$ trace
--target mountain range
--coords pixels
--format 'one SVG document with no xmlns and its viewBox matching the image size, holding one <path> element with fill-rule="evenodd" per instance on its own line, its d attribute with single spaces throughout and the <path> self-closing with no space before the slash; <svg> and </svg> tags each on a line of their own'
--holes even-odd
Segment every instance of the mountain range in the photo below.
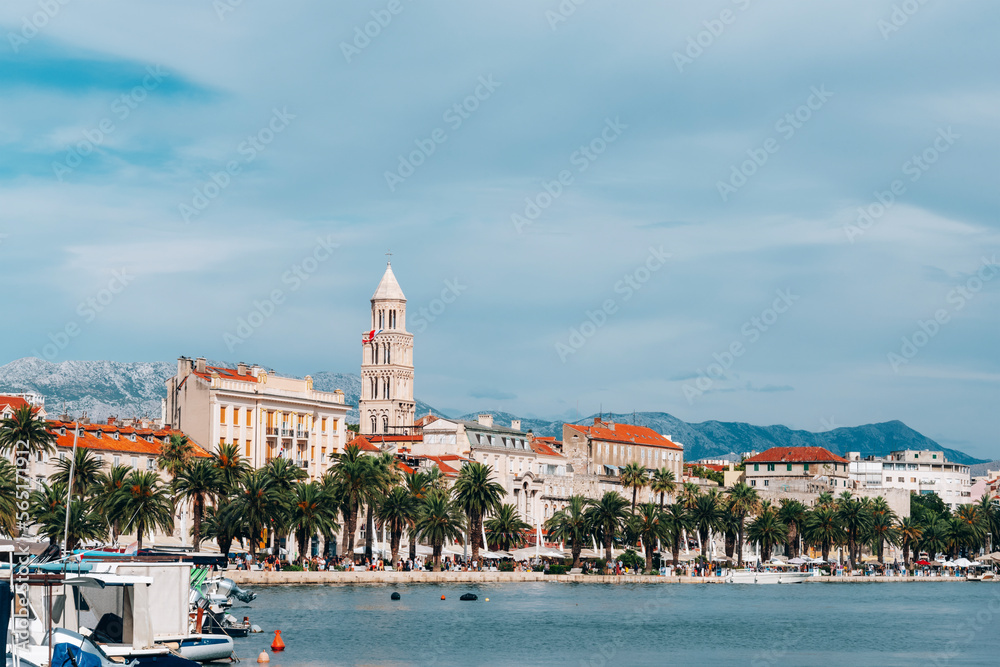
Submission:
<svg viewBox="0 0 1000 667">
<path fill-rule="evenodd" d="M 0 393 L 35 392 L 45 397 L 47 410 L 51 417 L 67 413 L 79 418 L 85 413 L 92 421 L 102 421 L 112 415 L 120 417 L 140 416 L 159 417 L 161 401 L 166 395 L 165 381 L 176 373 L 176 362 L 65 361 L 54 363 L 35 358 L 23 358 L 0 367 Z M 838 428 L 823 432 L 797 431 L 780 425 L 760 426 L 745 423 L 712 421 L 689 423 L 662 411 L 603 415 L 604 420 L 646 426 L 684 445 L 686 460 L 717 458 L 780 446 L 819 446 L 841 455 L 849 451 L 879 456 L 901 449 L 942 449 L 948 459 L 959 463 L 974 464 L 985 462 L 957 450 L 947 449 L 899 421 Z M 342 390 L 351 409 L 347 418 L 357 423 L 361 384 L 359 375 L 321 371 L 312 374 L 315 389 L 325 391 Z M 561 437 L 563 421 L 521 418 L 522 429 L 540 436 Z M 502 412 L 489 411 L 497 425 L 508 425 L 518 416 Z M 416 412 L 418 417 L 430 413 L 452 418 L 417 399 Z M 470 413 L 456 418 L 475 421 L 478 413 Z M 236 367 L 230 363 L 210 361 L 209 365 Z M 592 424 L 592 416 L 575 423 Z"/>
</svg>

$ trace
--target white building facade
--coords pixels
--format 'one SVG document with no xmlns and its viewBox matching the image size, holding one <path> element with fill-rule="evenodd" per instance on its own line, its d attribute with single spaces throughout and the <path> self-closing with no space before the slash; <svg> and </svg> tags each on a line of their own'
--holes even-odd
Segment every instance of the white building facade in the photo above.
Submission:
<svg viewBox="0 0 1000 667">
<path fill-rule="evenodd" d="M 943 451 L 929 450 L 903 450 L 891 452 L 886 458 L 870 457 L 861 460 L 859 452 L 848 452 L 850 476 L 860 489 L 900 489 L 919 495 L 937 494 L 953 511 L 960 505 L 978 501 L 972 495 L 971 471 L 968 465 L 947 461 Z"/>
<path fill-rule="evenodd" d="M 165 428 L 181 431 L 212 452 L 220 444 L 234 444 L 254 468 L 261 468 L 272 459 L 280 457 L 293 461 L 313 479 L 318 479 L 330 468 L 330 454 L 342 451 L 346 442 L 346 418 L 348 410 L 342 391 L 326 392 L 314 390 L 311 377 L 300 379 L 268 374 L 262 367 L 241 364 L 235 369 L 207 366 L 204 357 L 194 361 L 182 356 L 178 362 L 178 374 L 166 381 L 167 393 L 163 414 Z"/>
</svg>

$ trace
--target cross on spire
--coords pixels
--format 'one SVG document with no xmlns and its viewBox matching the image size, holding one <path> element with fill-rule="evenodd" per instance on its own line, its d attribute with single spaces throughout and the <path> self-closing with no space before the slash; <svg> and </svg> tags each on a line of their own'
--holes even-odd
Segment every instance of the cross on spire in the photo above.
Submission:
<svg viewBox="0 0 1000 667">
<path fill-rule="evenodd" d="M 387 262 L 387 264 L 391 264 L 391 257 L 393 253 L 392 254 L 391 250 L 387 250 L 387 252 L 385 253 L 388 259 Z"/>
</svg>

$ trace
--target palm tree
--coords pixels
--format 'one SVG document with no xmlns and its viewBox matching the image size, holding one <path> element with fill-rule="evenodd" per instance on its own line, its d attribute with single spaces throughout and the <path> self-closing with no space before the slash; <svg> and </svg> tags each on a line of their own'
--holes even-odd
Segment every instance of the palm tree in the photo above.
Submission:
<svg viewBox="0 0 1000 667">
<path fill-rule="evenodd" d="M 157 460 L 158 467 L 169 475 L 172 482 L 176 480 L 180 473 L 188 464 L 194 455 L 195 448 L 185 435 L 175 433 L 170 435 L 168 442 L 161 445 Z"/>
<path fill-rule="evenodd" d="M 71 465 L 73 468 L 73 479 L 72 490 L 74 495 L 80 498 L 85 497 L 98 484 L 103 463 L 88 449 L 78 448 L 74 457 L 58 460 L 55 464 L 56 471 L 51 475 L 52 483 L 61 484 L 65 487 L 68 483 Z"/>
<path fill-rule="evenodd" d="M 51 544 L 59 544 L 66 537 L 65 553 L 71 553 L 84 541 L 105 539 L 107 535 L 107 527 L 103 519 L 93 508 L 93 502 L 74 497 L 70 504 L 68 532 L 66 532 L 66 515 L 65 488 L 57 484 L 52 488 L 61 495 L 62 500 L 52 504 L 51 497 L 42 491 L 34 491 L 32 495 L 37 504 L 33 504 L 31 513 L 35 525 L 39 526 L 39 534 L 45 536 Z"/>
<path fill-rule="evenodd" d="M 14 409 L 10 416 L 0 421 L 0 453 L 11 455 L 21 475 L 25 477 L 29 458 L 41 452 L 51 455 L 55 450 L 56 435 L 49 429 L 49 423 L 39 416 L 38 409 L 26 404 Z"/>
<path fill-rule="evenodd" d="M 907 568 L 910 566 L 910 558 L 911 546 L 920 543 L 923 533 L 923 527 L 912 517 L 905 517 L 899 522 L 898 531 L 899 539 L 903 550 L 904 562 Z"/>
<path fill-rule="evenodd" d="M 268 461 L 263 470 L 265 474 L 271 482 L 271 485 L 284 500 L 291 504 L 296 485 L 308 478 L 307 472 L 290 460 L 283 457 L 278 457 Z M 285 537 L 289 527 L 282 523 L 276 523 L 274 527 L 274 545 L 277 549 Z"/>
<path fill-rule="evenodd" d="M 394 486 L 384 497 L 379 504 L 375 515 L 380 526 L 388 526 L 390 537 L 391 563 L 395 564 L 398 560 L 400 542 L 403 531 L 415 525 L 419 507 L 418 502 L 406 487 L 400 486 Z"/>
<path fill-rule="evenodd" d="M 485 527 L 488 542 L 491 546 L 500 550 L 507 551 L 524 546 L 526 542 L 524 532 L 532 527 L 524 521 L 514 505 L 508 504 L 502 504 L 494 513 L 492 518 L 485 521 Z"/>
<path fill-rule="evenodd" d="M 637 462 L 630 462 L 621 470 L 620 477 L 620 483 L 623 488 L 632 490 L 632 495 L 631 512 L 635 512 L 638 490 L 644 488 L 649 482 L 646 469 L 642 465 Z"/>
<path fill-rule="evenodd" d="M 217 450 L 213 455 L 213 460 L 220 473 L 221 487 L 221 495 L 228 496 L 236 492 L 245 475 L 250 471 L 251 467 L 246 458 L 240 454 L 238 446 L 234 444 L 220 443 Z"/>
<path fill-rule="evenodd" d="M 238 521 L 242 527 L 241 532 L 249 537 L 249 548 L 251 555 L 256 556 L 258 545 L 265 536 L 265 531 L 276 523 L 282 523 L 288 511 L 287 501 L 274 486 L 264 470 L 256 470 L 245 475 L 242 486 L 234 496 L 224 516 Z"/>
<path fill-rule="evenodd" d="M 246 537 L 238 517 L 234 515 L 232 503 L 228 503 L 206 508 L 201 526 L 202 538 L 207 539 L 214 539 L 219 547 L 220 552 L 225 555 L 229 553 L 234 540 Z"/>
<path fill-rule="evenodd" d="M 860 539 L 870 528 L 872 517 L 863 504 L 850 496 L 850 492 L 845 491 L 838 500 L 838 518 L 846 534 L 849 560 L 852 570 L 859 559 L 859 551 Z"/>
<path fill-rule="evenodd" d="M 9 536 L 15 536 L 17 530 L 19 509 L 17 501 L 17 470 L 7 458 L 0 457 L 0 532 Z"/>
<path fill-rule="evenodd" d="M 743 549 L 745 526 L 745 520 L 747 516 L 757 511 L 760 504 L 759 495 L 755 489 L 744 482 L 738 482 L 728 492 L 730 500 L 729 507 L 737 522 L 738 526 L 736 547 L 737 551 L 737 567 L 743 567 Z"/>
<path fill-rule="evenodd" d="M 663 517 L 665 536 L 671 546 L 673 566 L 677 567 L 679 559 L 679 554 L 681 541 L 685 532 L 692 529 L 692 525 L 689 512 L 681 502 L 675 502 L 666 507 Z"/>
<path fill-rule="evenodd" d="M 192 461 L 183 469 L 179 473 L 174 482 L 174 487 L 177 498 L 191 501 L 193 521 L 192 535 L 194 548 L 196 552 L 200 547 L 202 537 L 201 526 L 204 516 L 206 499 L 210 499 L 219 490 L 221 478 L 220 469 L 209 459 L 200 458 Z"/>
<path fill-rule="evenodd" d="M 920 544 L 921 549 L 928 552 L 932 558 L 938 554 L 947 552 L 950 546 L 952 528 L 948 520 L 944 519 L 938 519 L 924 526 Z"/>
<path fill-rule="evenodd" d="M 587 499 L 581 495 L 574 495 L 569 498 L 567 506 L 557 512 L 545 523 L 545 527 L 551 539 L 569 544 L 572 553 L 574 569 L 580 567 L 580 553 L 592 535 L 586 513 L 587 505 Z"/>
<path fill-rule="evenodd" d="M 663 516 L 663 512 L 656 503 L 649 502 L 640 505 L 630 521 L 630 530 L 633 535 L 641 539 L 645 556 L 645 571 L 650 573 L 653 569 L 653 557 L 658 542 L 668 535 L 667 526 Z"/>
<path fill-rule="evenodd" d="M 135 470 L 128 475 L 114 502 L 114 516 L 122 521 L 123 529 L 128 532 L 135 531 L 137 538 L 137 548 L 141 550 L 145 533 L 159 528 L 166 532 L 171 532 L 173 528 L 173 510 L 170 494 L 161 482 L 157 472 Z"/>
<path fill-rule="evenodd" d="M 815 507 L 835 507 L 836 501 L 831 492 L 825 491 L 820 493 L 815 503 Z"/>
<path fill-rule="evenodd" d="M 693 507 L 689 510 L 693 525 L 698 531 L 702 546 L 702 555 L 707 557 L 707 553 L 712 532 L 722 528 L 722 511 L 719 494 L 713 490 L 711 492 L 701 495 L 696 499 Z"/>
<path fill-rule="evenodd" d="M 431 489 L 433 488 L 431 479 L 428 474 L 418 471 L 415 471 L 405 474 L 403 482 L 407 490 L 415 501 L 418 507 Z M 409 559 L 415 562 L 416 556 L 417 536 L 414 523 L 411 527 L 408 537 L 409 543 Z M 434 470 L 439 470 L 435 465 Z"/>
<path fill-rule="evenodd" d="M 452 491 L 457 505 L 467 514 L 469 527 L 472 560 L 478 561 L 483 521 L 485 516 L 498 510 L 506 492 L 502 485 L 491 480 L 492 468 L 480 462 L 470 461 L 461 468 L 454 483 Z"/>
<path fill-rule="evenodd" d="M 964 504 L 959 506 L 953 516 L 956 527 L 955 533 L 958 538 L 960 548 L 974 548 L 984 545 L 986 536 L 989 531 L 988 522 L 979 506 L 970 504 Z"/>
<path fill-rule="evenodd" d="M 121 533 L 121 519 L 116 515 L 115 504 L 119 498 L 119 492 L 124 488 L 126 481 L 132 470 L 129 466 L 125 465 L 112 466 L 108 473 L 100 472 L 94 486 L 95 509 L 103 516 L 110 529 L 112 542 L 117 542 L 118 537 Z"/>
<path fill-rule="evenodd" d="M 699 486 L 697 484 L 690 482 L 684 482 L 681 488 L 679 500 L 683 504 L 685 508 L 689 509 L 693 508 L 696 500 L 701 494 Z"/>
<path fill-rule="evenodd" d="M 844 534 L 836 510 L 829 506 L 821 506 L 809 513 L 806 520 L 805 529 L 805 537 L 810 543 L 820 546 L 823 559 L 828 561 L 831 547 L 843 539 Z"/>
<path fill-rule="evenodd" d="M 448 493 L 442 490 L 434 489 L 425 499 L 420 510 L 416 525 L 418 534 L 429 542 L 433 550 L 433 565 L 434 571 L 441 571 L 441 555 L 443 546 L 446 540 L 459 541 L 463 539 L 465 524 L 463 513 L 458 504 L 451 499 Z"/>
<path fill-rule="evenodd" d="M 620 494 L 614 491 L 606 491 L 599 500 L 589 500 L 587 514 L 590 527 L 595 536 L 602 541 L 606 554 L 606 558 L 609 562 L 613 560 L 613 541 L 623 529 L 628 519 L 627 502 Z"/>
<path fill-rule="evenodd" d="M 343 550 L 346 555 L 354 558 L 355 534 L 359 507 L 366 490 L 366 486 L 369 476 L 367 456 L 362 453 L 358 445 L 347 445 L 342 453 L 335 452 L 331 454 L 335 464 L 331 470 L 333 478 L 340 489 L 339 495 L 342 499 L 342 510 L 344 521 Z"/>
<path fill-rule="evenodd" d="M 650 484 L 651 491 L 655 494 L 659 494 L 659 503 L 660 509 L 663 509 L 665 496 L 674 492 L 676 488 L 676 478 L 674 472 L 668 468 L 664 467 L 654 471 Z"/>
<path fill-rule="evenodd" d="M 336 520 L 337 510 L 318 482 L 312 482 L 295 484 L 291 492 L 293 497 L 290 515 L 290 525 L 297 539 L 300 563 L 306 558 L 307 542 L 318 533 L 326 535 L 334 533 L 340 528 Z"/>
<path fill-rule="evenodd" d="M 877 512 L 872 515 L 872 519 L 868 529 L 871 535 L 872 548 L 876 555 L 879 563 L 884 563 L 883 552 L 884 554 L 884 545 L 887 541 L 891 545 L 897 544 L 899 535 L 895 522 L 895 514 L 890 510 L 888 513 L 884 512 Z"/>
<path fill-rule="evenodd" d="M 777 512 L 771 508 L 766 508 L 747 526 L 748 537 L 750 541 L 758 544 L 760 548 L 762 561 L 770 560 L 772 548 L 786 539 L 788 530 L 778 517 Z"/>
<path fill-rule="evenodd" d="M 798 541 L 803 532 L 808 514 L 808 508 L 800 501 L 782 497 L 778 511 L 778 519 L 788 527 L 788 536 L 786 540 L 786 552 L 789 557 L 794 557 L 799 555 Z"/>
<path fill-rule="evenodd" d="M 377 457 L 367 457 L 368 473 L 363 496 L 366 508 L 365 558 L 370 562 L 373 557 L 373 550 L 372 545 L 375 531 L 374 512 L 376 507 L 388 490 L 398 483 L 400 475 L 394 455 L 388 452 L 381 452 Z"/>
</svg>

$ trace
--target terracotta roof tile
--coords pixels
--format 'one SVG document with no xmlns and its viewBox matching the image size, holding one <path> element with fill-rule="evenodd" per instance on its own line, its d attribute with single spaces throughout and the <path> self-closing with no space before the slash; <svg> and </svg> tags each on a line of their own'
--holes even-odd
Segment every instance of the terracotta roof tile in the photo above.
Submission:
<svg viewBox="0 0 1000 667">
<path fill-rule="evenodd" d="M 105 425 L 83 424 L 77 444 L 78 448 L 152 456 L 159 456 L 163 442 L 157 439 L 145 438 L 137 435 L 134 440 L 127 436 L 135 431 L 131 428 L 119 430 L 112 426 Z M 74 433 L 77 426 L 77 422 L 49 422 L 49 430 L 55 434 L 57 448 L 73 449 Z M 194 456 L 204 458 L 211 455 L 193 440 L 188 438 L 189 442 L 194 446 Z M 158 432 L 161 437 L 181 433 L 177 431 L 166 430 Z M 124 436 L 117 439 L 110 434 L 116 432 Z M 97 437 L 96 431 L 102 432 L 102 437 Z M 61 433 L 65 427 L 65 434 Z M 91 428 L 97 426 L 102 428 Z"/>
<path fill-rule="evenodd" d="M 848 464 L 847 460 L 821 447 L 774 447 L 744 461 L 748 463 L 829 463 Z"/>
<path fill-rule="evenodd" d="M 601 422 L 592 426 L 583 426 L 571 424 L 566 424 L 571 428 L 583 433 L 592 440 L 604 442 L 653 446 L 682 451 L 684 448 L 658 433 L 647 427 L 623 424 Z"/>
</svg>

